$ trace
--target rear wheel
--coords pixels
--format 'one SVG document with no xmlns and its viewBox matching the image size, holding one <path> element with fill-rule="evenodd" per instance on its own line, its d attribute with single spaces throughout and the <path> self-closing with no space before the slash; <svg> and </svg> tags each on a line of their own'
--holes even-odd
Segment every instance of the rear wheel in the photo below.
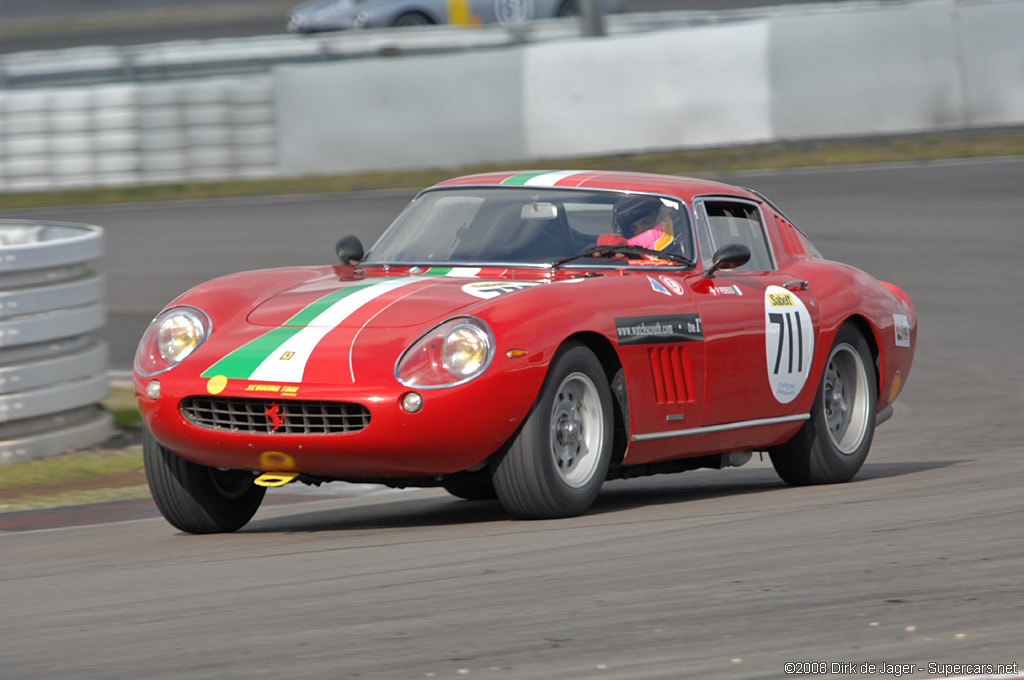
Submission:
<svg viewBox="0 0 1024 680">
<path fill-rule="evenodd" d="M 583 343 L 571 342 L 561 348 L 552 363 L 542 387 L 539 399 L 510 448 L 494 467 L 492 479 L 499 500 L 511 515 L 525 519 L 543 519 L 580 515 L 593 503 L 607 474 L 613 442 L 613 416 L 611 396 L 606 376 L 596 356 Z"/>
<path fill-rule="evenodd" d="M 770 450 L 771 462 L 782 479 L 792 485 L 833 483 L 849 481 L 859 471 L 869 451 L 873 436 L 877 403 L 877 382 L 868 345 L 862 334 L 851 325 L 845 325 L 840 330 L 830 351 L 820 385 L 811 412 L 811 417 L 790 441 Z"/>
<path fill-rule="evenodd" d="M 564 0 L 558 8 L 556 16 L 560 18 L 575 16 L 579 14 L 579 11 L 576 0 Z"/>
<path fill-rule="evenodd" d="M 182 531 L 198 534 L 232 532 L 244 526 L 257 511 L 265 494 L 266 488 L 254 484 L 254 478 L 251 472 L 239 470 L 223 470 L 193 463 L 178 456 L 158 443 L 147 431 L 143 440 L 144 462 L 148 484 L 157 507 L 168 522 Z"/>
</svg>

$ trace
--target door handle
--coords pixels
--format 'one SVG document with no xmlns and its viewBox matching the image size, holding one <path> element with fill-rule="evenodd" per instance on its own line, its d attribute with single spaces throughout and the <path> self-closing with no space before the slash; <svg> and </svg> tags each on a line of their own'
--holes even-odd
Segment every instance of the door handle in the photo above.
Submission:
<svg viewBox="0 0 1024 680">
<path fill-rule="evenodd" d="M 807 290 L 809 283 L 808 281 L 800 279 L 795 279 L 783 284 L 783 287 L 791 291 L 800 291 Z"/>
</svg>

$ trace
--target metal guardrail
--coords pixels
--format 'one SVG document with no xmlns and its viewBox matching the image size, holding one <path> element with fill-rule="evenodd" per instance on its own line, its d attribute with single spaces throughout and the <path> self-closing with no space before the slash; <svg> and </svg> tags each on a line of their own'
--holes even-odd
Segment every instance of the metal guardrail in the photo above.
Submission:
<svg viewBox="0 0 1024 680">
<path fill-rule="evenodd" d="M 106 439 L 112 431 L 112 416 L 97 404 L 108 395 L 105 343 L 89 335 L 105 323 L 104 284 L 102 276 L 89 269 L 89 262 L 103 253 L 103 230 L 99 227 L 75 224 L 0 220 L 0 463 L 51 456 L 70 449 L 93 445 Z"/>
<path fill-rule="evenodd" d="M 226 39 L 176 41 L 133 46 L 93 46 L 0 55 L 0 89 L 83 86 L 111 83 L 136 83 L 214 77 L 268 74 L 274 66 L 378 57 L 416 56 L 508 47 L 520 44 L 579 39 L 583 21 L 584 34 L 597 28 L 586 24 L 594 18 L 584 17 L 580 19 L 545 19 L 519 23 L 464 27 L 443 25 L 396 29 L 386 28 L 298 35 L 287 34 Z M 888 0 L 856 0 L 792 6 L 760 7 L 722 11 L 676 11 L 606 15 L 599 32 L 608 36 L 635 34 L 675 27 L 712 25 L 796 13 L 830 13 L 885 5 Z"/>
</svg>

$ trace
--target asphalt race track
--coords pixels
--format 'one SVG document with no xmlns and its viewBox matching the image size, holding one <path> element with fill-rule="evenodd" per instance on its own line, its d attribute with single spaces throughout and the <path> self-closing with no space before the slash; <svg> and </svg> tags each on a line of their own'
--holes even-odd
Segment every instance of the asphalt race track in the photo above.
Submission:
<svg viewBox="0 0 1024 680">
<path fill-rule="evenodd" d="M 783 678 L 789 662 L 808 675 L 839 677 L 852 663 L 860 676 L 918 678 L 1024 672 L 1024 540 L 1024 425 L 1021 294 L 1024 289 L 1024 159 L 752 174 L 729 178 L 772 195 L 824 253 L 901 284 L 917 303 L 921 327 L 916 362 L 893 419 L 879 428 L 865 468 L 853 483 L 828 487 L 783 487 L 768 463 L 755 459 L 747 467 L 610 483 L 587 516 L 560 521 L 510 522 L 496 503 L 459 501 L 432 489 L 268 505 L 238 534 L 203 537 L 180 535 L 159 518 L 0 534 L 0 675 L 4 680 L 274 678 L 435 678 L 568 679 Z M 335 238 L 350 231 L 370 240 L 409 197 L 391 193 L 333 197 L 279 198 L 35 211 L 25 216 L 97 223 L 108 228 L 108 276 L 116 363 L 126 367 L 134 329 L 186 285 L 218 272 L 301 262 L 330 263 Z"/>
</svg>

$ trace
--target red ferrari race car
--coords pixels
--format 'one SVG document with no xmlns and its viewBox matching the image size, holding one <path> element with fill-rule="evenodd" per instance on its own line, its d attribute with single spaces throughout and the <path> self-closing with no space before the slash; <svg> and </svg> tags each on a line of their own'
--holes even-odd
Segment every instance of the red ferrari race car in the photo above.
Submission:
<svg viewBox="0 0 1024 680">
<path fill-rule="evenodd" d="M 156 316 L 140 342 L 135 362 L 134 386 L 147 432 L 144 449 L 147 477 L 157 506 L 172 525 L 191 533 L 236 531 L 254 515 L 268 486 L 341 480 L 403 486 L 438 486 L 467 499 L 496 498 L 515 518 L 559 518 L 586 512 L 606 479 L 744 464 L 754 451 L 768 452 L 781 479 L 794 486 L 849 481 L 865 461 L 876 425 L 888 417 L 910 370 L 918 330 L 914 308 L 904 291 L 852 267 L 824 259 L 800 229 L 758 192 L 708 181 L 638 173 L 562 171 L 482 174 L 448 180 L 421 192 L 368 251 L 351 235 L 337 242 L 339 265 L 244 272 L 219 278 L 187 291 Z"/>
</svg>

